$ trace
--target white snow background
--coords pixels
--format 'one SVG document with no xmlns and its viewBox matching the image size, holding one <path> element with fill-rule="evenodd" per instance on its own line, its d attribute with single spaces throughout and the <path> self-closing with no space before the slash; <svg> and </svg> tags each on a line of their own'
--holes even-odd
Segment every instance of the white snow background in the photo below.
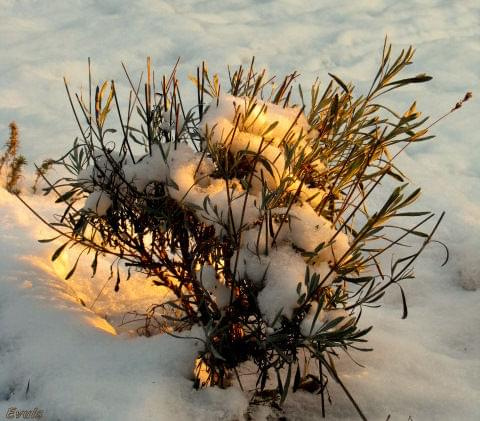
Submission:
<svg viewBox="0 0 480 421">
<path fill-rule="evenodd" d="M 22 150 L 30 163 L 61 154 L 78 134 L 61 81 L 65 75 L 74 90 L 87 87 L 87 56 L 92 58 L 95 81 L 115 79 L 124 93 L 127 89 L 120 62 L 124 61 L 134 77 L 144 68 L 146 56 L 151 56 L 157 74 L 169 72 L 179 55 L 182 59 L 179 74 L 184 94 L 195 90 L 186 77 L 205 59 L 211 70 L 226 74 L 226 65 L 248 64 L 254 54 L 259 65 L 280 76 L 296 69 L 302 73 L 301 83 L 306 88 L 317 75 L 326 83 L 329 71 L 357 85 L 358 92 L 365 91 L 375 72 L 385 34 L 398 50 L 412 44 L 417 48 L 414 65 L 407 70 L 411 75 L 425 71 L 435 78 L 429 83 L 409 88 L 389 98 L 397 110 L 406 110 L 415 98 L 418 109 L 435 118 L 449 110 L 470 89 L 474 99 L 432 129 L 437 139 L 409 147 L 398 164 L 423 191 L 420 207 L 447 213 L 437 236 L 450 247 L 450 261 L 441 269 L 444 253 L 440 246 L 432 246 L 416 264 L 417 279 L 405 284 L 410 316 L 403 321 L 399 290 L 389 290 L 381 308 L 365 312 L 362 325 L 375 325 L 369 337 L 373 352 L 354 355 L 364 365 L 363 369 L 344 357 L 338 371 L 368 418 L 374 420 L 429 420 L 480 420 L 480 291 L 480 156 L 479 139 L 480 5 L 477 0 L 400 1 L 396 0 L 318 1 L 148 1 L 48 1 L 0 0 L 0 141 L 8 137 L 8 123 L 14 119 L 19 125 Z M 103 285 L 107 267 L 91 280 L 88 266 L 80 269 L 73 279 L 64 282 L 62 276 L 69 270 L 68 254 L 53 265 L 50 261 L 53 246 L 41 245 L 36 240 L 50 235 L 15 197 L 0 190 L 0 420 L 10 407 L 44 410 L 47 420 L 241 420 L 249 402 L 238 388 L 194 391 L 186 378 L 195 348 L 183 341 L 163 336 L 135 337 L 119 325 L 124 311 L 145 309 L 159 293 L 140 278 L 125 283 L 117 295 L 109 284 L 91 311 L 78 303 L 80 297 L 90 306 Z M 288 420 L 320 420 L 320 397 L 298 392 L 289 396 L 284 412 Z M 355 411 L 339 389 L 332 384 L 333 406 L 327 405 L 327 420 L 358 419 Z M 47 199 L 26 194 L 25 198 L 47 217 L 56 210 Z M 257 410 L 254 420 L 266 419 L 269 410 Z"/>
</svg>

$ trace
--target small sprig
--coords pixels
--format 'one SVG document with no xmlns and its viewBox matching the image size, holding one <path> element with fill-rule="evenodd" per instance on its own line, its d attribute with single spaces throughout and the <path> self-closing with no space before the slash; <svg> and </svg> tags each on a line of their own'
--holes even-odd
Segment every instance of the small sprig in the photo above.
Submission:
<svg viewBox="0 0 480 421">
<path fill-rule="evenodd" d="M 462 108 L 463 104 L 471 99 L 473 96 L 472 92 L 468 91 L 460 101 L 456 102 L 454 106 L 446 113 L 437 119 L 426 128 L 429 129 L 454 112 Z"/>
<path fill-rule="evenodd" d="M 5 165 L 7 169 L 5 187 L 8 192 L 15 194 L 20 194 L 20 189 L 17 184 L 22 176 L 22 169 L 27 163 L 26 158 L 22 155 L 17 155 L 20 145 L 18 127 L 15 122 L 11 122 L 9 126 L 10 130 L 10 134 L 6 144 L 6 150 L 2 156 L 0 156 L 0 173 Z"/>
</svg>

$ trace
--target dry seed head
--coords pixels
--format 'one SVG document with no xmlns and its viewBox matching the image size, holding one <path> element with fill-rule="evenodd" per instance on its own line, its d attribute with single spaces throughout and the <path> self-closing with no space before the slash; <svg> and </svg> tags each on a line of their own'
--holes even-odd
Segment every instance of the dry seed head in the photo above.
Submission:
<svg viewBox="0 0 480 421">
<path fill-rule="evenodd" d="M 462 100 L 456 103 L 454 107 L 452 108 L 451 112 L 452 112 L 462 107 L 463 103 L 467 101 L 473 97 L 472 92 L 468 91 L 470 92 L 467 92 Z"/>
<path fill-rule="evenodd" d="M 14 159 L 10 167 L 10 171 L 7 177 L 7 182 L 6 187 L 7 191 L 11 192 L 16 194 L 20 192 L 20 191 L 17 185 L 21 177 L 22 167 L 27 163 L 25 158 L 22 154 Z"/>
<path fill-rule="evenodd" d="M 16 156 L 19 144 L 18 129 L 17 124 L 13 121 L 9 124 L 10 132 L 9 139 L 6 141 L 5 145 L 7 149 L 0 157 L 0 170 L 2 170 L 3 166 L 6 165 L 8 166 L 12 164 Z"/>
<path fill-rule="evenodd" d="M 16 155 L 17 150 L 18 146 L 18 127 L 14 121 L 12 121 L 9 125 L 10 131 L 10 135 L 8 143 L 8 151 L 9 155 L 13 156 Z"/>
</svg>

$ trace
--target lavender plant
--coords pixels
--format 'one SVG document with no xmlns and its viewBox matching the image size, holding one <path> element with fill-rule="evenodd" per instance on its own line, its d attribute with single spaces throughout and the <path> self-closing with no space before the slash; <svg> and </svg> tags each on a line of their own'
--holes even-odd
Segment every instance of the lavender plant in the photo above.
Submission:
<svg viewBox="0 0 480 421">
<path fill-rule="evenodd" d="M 298 73 L 288 75 L 278 82 L 253 66 L 228 71 L 228 88 L 221 87 L 219 75 L 209 73 L 204 63 L 192 78 L 196 87 L 196 106 L 186 109 L 175 70 L 158 83 L 147 61 L 146 81 L 135 84 L 124 66 L 131 90 L 124 113 L 113 81 L 103 83 L 93 91 L 90 71 L 88 98 L 66 91 L 81 135 L 66 154 L 53 163 L 68 170 L 69 175 L 51 182 L 40 172 L 66 211 L 48 224 L 64 242 L 51 258 L 55 261 L 66 247 L 78 249 L 78 259 L 66 278 L 72 277 L 80 258 L 89 258 L 94 274 L 100 256 L 111 256 L 116 291 L 132 270 L 143 273 L 147 281 L 166 288 L 171 294 L 146 312 L 144 333 L 152 333 L 156 328 L 173 335 L 194 328 L 202 332 L 203 349 L 192 364 L 195 388 L 214 384 L 224 388 L 235 377 L 242 387 L 241 366 L 248 361 L 256 366 L 257 378 L 251 394 L 253 402 L 269 401 L 281 406 L 290 390 L 306 389 L 319 394 L 324 417 L 328 378 L 340 384 L 362 418 L 366 418 L 342 381 L 334 362 L 351 349 L 364 351 L 370 327 L 360 328 L 362 306 L 376 306 L 389 287 L 399 287 L 404 305 L 403 318 L 408 314 L 402 282 L 413 279 L 412 265 L 431 240 L 443 216 L 409 209 L 420 195 L 420 189 L 410 189 L 394 159 L 410 144 L 430 139 L 426 121 L 413 105 L 400 114 L 379 102 L 387 92 L 432 79 L 424 74 L 404 78 L 399 75 L 411 63 L 414 51 L 411 47 L 392 59 L 390 43 L 385 42 L 379 69 L 367 94 L 355 96 L 354 86 L 333 75 L 323 92 L 317 80 L 306 94 L 297 82 Z M 368 205 L 372 193 L 385 195 L 383 205 L 372 210 Z M 387 196 L 381 182 L 389 178 L 397 185 Z M 390 261 L 383 258 L 394 250 L 397 258 Z"/>
</svg>

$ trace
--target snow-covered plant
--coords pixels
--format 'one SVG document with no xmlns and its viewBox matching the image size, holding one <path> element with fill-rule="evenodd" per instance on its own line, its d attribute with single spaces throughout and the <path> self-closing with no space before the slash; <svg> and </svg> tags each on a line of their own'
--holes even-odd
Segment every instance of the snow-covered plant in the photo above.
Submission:
<svg viewBox="0 0 480 421">
<path fill-rule="evenodd" d="M 407 312 L 401 281 L 413 279 L 412 264 L 430 241 L 442 217 L 433 223 L 434 214 L 410 210 L 421 189 L 410 190 L 394 160 L 408 145 L 428 139 L 426 121 L 413 105 L 400 114 L 379 102 L 388 91 L 431 79 L 425 74 L 404 78 L 398 74 L 412 62 L 413 48 L 403 50 L 396 59 L 391 59 L 391 46 L 385 42 L 380 67 L 367 94 L 355 96 L 353 86 L 334 76 L 322 92 L 317 80 L 307 94 L 296 84 L 297 72 L 278 82 L 252 66 L 228 72 L 227 88 L 202 65 L 193 79 L 197 89 L 195 107 L 184 105 L 175 70 L 156 83 L 147 61 L 147 82 L 135 84 L 125 70 L 131 89 L 127 108 L 123 113 L 114 82 L 105 82 L 92 93 L 91 75 L 89 97 L 67 93 L 81 134 L 68 153 L 55 162 L 70 171 L 70 175 L 49 183 L 48 191 L 58 193 L 57 202 L 65 202 L 65 212 L 49 225 L 66 240 L 51 258 L 56 259 L 66 247 L 78 249 L 78 260 L 66 278 L 71 277 L 81 256 L 89 256 L 94 274 L 100 256 L 111 256 L 116 290 L 132 270 L 145 273 L 147 281 L 159 285 L 159 300 L 147 312 L 149 334 L 154 322 L 167 334 L 193 329 L 204 345 L 192 367 L 195 387 L 210 385 L 227 386 L 235 376 L 242 387 L 242 363 L 253 362 L 258 372 L 251 399 L 283 404 L 289 390 L 306 389 L 320 393 L 323 415 L 328 378 L 339 383 L 359 412 L 363 415 L 338 374 L 333 361 L 351 350 L 363 350 L 369 328 L 359 328 L 362 306 L 375 306 L 391 285 L 400 288 L 406 318 Z M 369 208 L 372 196 L 384 198 L 381 206 Z M 387 194 L 383 182 L 390 178 L 397 185 Z"/>
</svg>

